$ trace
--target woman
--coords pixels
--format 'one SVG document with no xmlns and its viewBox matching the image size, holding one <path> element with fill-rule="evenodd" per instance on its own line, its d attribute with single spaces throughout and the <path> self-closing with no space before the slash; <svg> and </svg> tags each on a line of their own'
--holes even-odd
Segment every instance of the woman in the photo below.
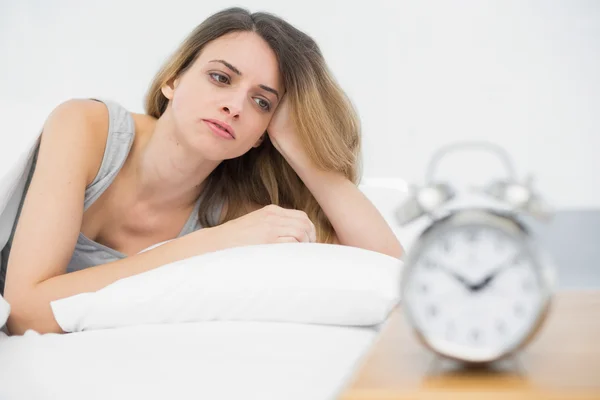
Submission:
<svg viewBox="0 0 600 400">
<path fill-rule="evenodd" d="M 58 106 L 45 121 L 36 160 L 13 238 L 4 251 L 8 259 L 4 296 L 13 308 L 7 325 L 13 335 L 28 330 L 63 333 L 51 314 L 50 301 L 80 293 L 99 290 L 115 281 L 181 259 L 216 250 L 245 245 L 288 242 L 326 242 L 361 247 L 400 258 L 402 247 L 376 208 L 358 191 L 359 124 L 351 105 L 330 74 L 314 40 L 275 16 L 232 8 L 213 15 L 194 30 L 157 75 L 146 96 L 146 115 L 130 113 L 114 102 L 83 99 L 70 100 Z"/>
</svg>

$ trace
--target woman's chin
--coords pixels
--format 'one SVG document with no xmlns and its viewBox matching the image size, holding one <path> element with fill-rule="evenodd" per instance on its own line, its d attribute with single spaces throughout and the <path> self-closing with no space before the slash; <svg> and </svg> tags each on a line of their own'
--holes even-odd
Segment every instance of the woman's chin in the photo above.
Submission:
<svg viewBox="0 0 600 400">
<path fill-rule="evenodd" d="M 229 145 L 221 143 L 210 138 L 195 138 L 197 139 L 190 142 L 190 149 L 201 158 L 205 160 L 219 162 L 226 159 L 236 158 L 240 155 L 238 150 Z"/>
</svg>

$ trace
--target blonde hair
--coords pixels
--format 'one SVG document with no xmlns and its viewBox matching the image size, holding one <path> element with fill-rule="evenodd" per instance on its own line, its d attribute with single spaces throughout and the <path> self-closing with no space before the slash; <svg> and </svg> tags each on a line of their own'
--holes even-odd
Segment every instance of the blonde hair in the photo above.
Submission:
<svg viewBox="0 0 600 400">
<path fill-rule="evenodd" d="M 235 7 L 224 10 L 211 16 L 194 29 L 155 76 L 145 99 L 146 114 L 159 118 L 165 111 L 169 101 L 160 90 L 166 83 L 184 73 L 194 62 L 206 44 L 230 32 L 243 31 L 255 32 L 267 42 L 277 56 L 290 107 L 292 120 L 305 151 L 314 164 L 322 170 L 339 172 L 357 185 L 360 174 L 360 125 L 358 117 L 350 101 L 328 70 L 321 52 L 314 40 L 277 16 L 267 13 L 250 13 L 244 9 Z M 302 181 L 265 135 L 265 139 L 260 146 L 235 159 L 224 160 L 208 177 L 203 190 L 204 198 L 199 210 L 199 221 L 204 226 L 214 226 L 209 217 L 209 211 L 220 201 L 226 200 L 228 207 L 223 223 L 246 214 L 254 203 L 261 206 L 272 204 L 305 211 L 316 226 L 318 242 L 332 242 L 334 229 L 320 206 Z"/>
</svg>

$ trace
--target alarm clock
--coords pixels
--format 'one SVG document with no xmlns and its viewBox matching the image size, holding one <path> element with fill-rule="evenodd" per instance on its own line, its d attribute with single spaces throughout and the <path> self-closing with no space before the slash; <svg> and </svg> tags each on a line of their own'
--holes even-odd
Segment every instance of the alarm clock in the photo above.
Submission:
<svg viewBox="0 0 600 400">
<path fill-rule="evenodd" d="M 500 147 L 487 142 L 462 142 L 446 146 L 434 153 L 426 174 L 425 184 L 419 187 L 412 185 L 409 197 L 396 211 L 397 222 L 405 226 L 425 216 L 429 217 L 426 227 L 417 238 L 405 256 L 401 285 L 401 295 L 404 313 L 421 343 L 439 355 L 468 363 L 489 363 L 516 353 L 532 339 L 543 325 L 550 308 L 556 269 L 547 253 L 539 246 L 533 233 L 523 221 L 525 215 L 547 220 L 551 214 L 548 207 L 533 189 L 531 179 L 522 184 L 518 182 L 508 154 Z M 460 201 L 460 192 L 448 182 L 439 181 L 434 178 L 435 167 L 443 156 L 461 149 L 485 150 L 499 157 L 508 173 L 503 179 L 492 181 L 484 187 L 470 189 L 471 199 Z"/>
</svg>

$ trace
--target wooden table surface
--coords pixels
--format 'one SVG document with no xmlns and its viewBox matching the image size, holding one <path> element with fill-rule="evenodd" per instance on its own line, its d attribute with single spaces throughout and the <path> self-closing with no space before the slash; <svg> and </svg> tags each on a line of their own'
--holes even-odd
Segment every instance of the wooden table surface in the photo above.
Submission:
<svg viewBox="0 0 600 400">
<path fill-rule="evenodd" d="M 443 399 L 453 398 L 472 399 L 600 399 L 600 291 L 562 291 L 555 295 L 549 316 L 540 332 L 518 357 L 513 357 L 486 369 L 467 369 L 459 364 L 434 355 L 423 347 L 412 333 L 400 308 L 394 310 L 347 388 L 339 400 Z"/>
</svg>

